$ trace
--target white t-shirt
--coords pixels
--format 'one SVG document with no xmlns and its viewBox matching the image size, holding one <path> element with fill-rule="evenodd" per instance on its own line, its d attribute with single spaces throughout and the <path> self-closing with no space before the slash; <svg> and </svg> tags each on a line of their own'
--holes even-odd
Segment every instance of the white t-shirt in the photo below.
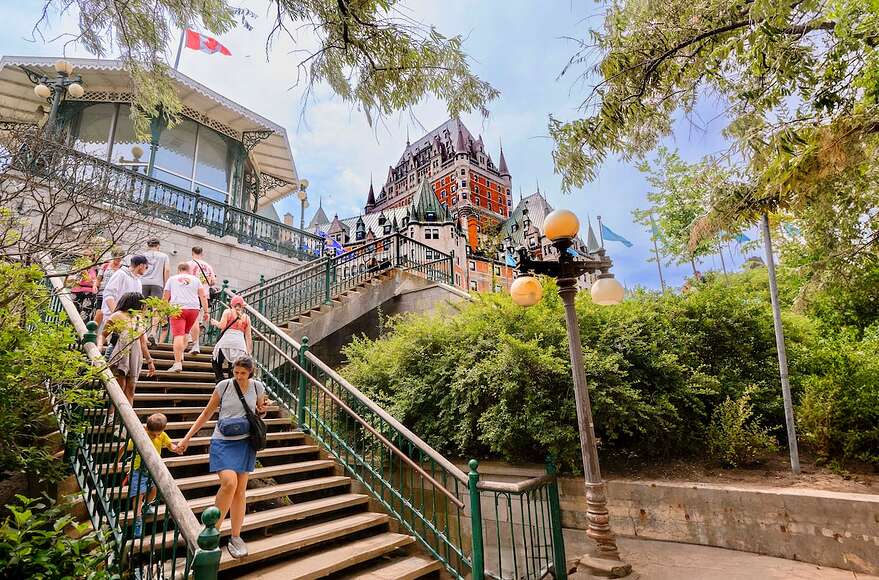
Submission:
<svg viewBox="0 0 879 580">
<path fill-rule="evenodd" d="M 142 282 L 132 274 L 128 267 L 121 267 L 114 273 L 113 273 L 103 292 L 103 297 L 102 310 L 105 316 L 109 316 L 112 312 L 109 306 L 108 298 L 114 298 L 117 304 L 124 294 L 132 292 L 142 293 Z"/>
<path fill-rule="evenodd" d="M 163 286 L 164 282 L 164 271 L 169 260 L 168 255 L 160 251 L 152 250 L 148 250 L 142 254 L 147 258 L 148 266 L 146 271 L 141 278 L 142 285 Z"/>
<path fill-rule="evenodd" d="M 199 297 L 199 289 L 203 286 L 198 278 L 189 274 L 178 274 L 170 277 L 164 287 L 164 290 L 170 292 L 170 304 L 185 309 L 200 309 L 201 305 Z"/>
</svg>

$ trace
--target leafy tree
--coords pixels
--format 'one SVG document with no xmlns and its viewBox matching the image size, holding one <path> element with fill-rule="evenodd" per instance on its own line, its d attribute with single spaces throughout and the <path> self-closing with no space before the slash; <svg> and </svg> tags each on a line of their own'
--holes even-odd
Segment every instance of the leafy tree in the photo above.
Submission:
<svg viewBox="0 0 879 580">
<path fill-rule="evenodd" d="M 445 102 L 451 115 L 474 110 L 485 112 L 485 105 L 499 93 L 471 71 L 460 36 L 446 37 L 433 28 L 412 19 L 400 5 L 400 0 L 270 0 L 267 13 L 273 15 L 273 27 L 266 41 L 268 47 L 281 36 L 291 40 L 305 54 L 295 65 L 309 89 L 319 83 L 326 83 L 344 100 L 360 108 L 372 122 L 377 117 L 413 106 L 424 96 L 431 95 Z M 163 114 L 175 123 L 182 106 L 171 87 L 165 55 L 172 54 L 177 30 L 192 26 L 219 35 L 237 26 L 249 28 L 255 13 L 235 6 L 228 0 L 160 0 L 153 2 L 121 2 L 117 0 L 44 0 L 43 14 L 35 28 L 39 35 L 47 31 L 50 15 L 57 13 L 71 13 L 78 19 L 79 31 L 72 42 L 80 42 L 91 52 L 101 57 L 119 55 L 127 64 L 135 80 L 136 106 L 131 110 L 139 133 L 147 134 L 149 119 Z M 312 50 L 310 39 L 302 39 L 309 32 L 317 41 L 317 47 Z"/>
<path fill-rule="evenodd" d="M 716 161 L 710 158 L 696 164 L 689 164 L 683 161 L 677 152 L 659 147 L 654 165 L 646 161 L 639 163 L 639 170 L 647 174 L 647 180 L 653 190 L 646 196 L 652 207 L 633 211 L 634 220 L 643 225 L 652 228 L 662 255 L 669 256 L 678 264 L 689 262 L 696 274 L 695 258 L 716 253 L 719 245 L 717 238 L 700 240 L 695 246 L 691 246 L 690 241 L 692 225 L 705 213 L 706 193 L 728 183 L 730 170 L 723 167 Z"/>
<path fill-rule="evenodd" d="M 582 104 L 583 118 L 568 120 L 550 118 L 550 132 L 556 141 L 555 162 L 567 189 L 594 177 L 596 169 L 611 153 L 627 160 L 641 159 L 671 133 L 676 117 L 691 114 L 699 103 L 709 98 L 721 104 L 728 122 L 724 132 L 731 145 L 728 155 L 746 165 L 745 177 L 705 198 L 706 216 L 694 228 L 691 249 L 738 221 L 751 222 L 763 212 L 779 210 L 812 219 L 815 234 L 840 239 L 845 243 L 816 245 L 819 254 L 838 256 L 857 249 L 859 253 L 875 248 L 879 235 L 875 180 L 879 122 L 879 49 L 879 13 L 873 3 L 860 0 L 809 0 L 805 1 L 725 0 L 646 2 L 635 0 L 615 0 L 609 4 L 601 30 L 591 30 L 564 72 L 574 73 L 596 52 L 600 57 L 591 72 L 599 79 Z M 839 237 L 834 219 L 845 213 L 844 222 L 858 230 Z"/>
</svg>

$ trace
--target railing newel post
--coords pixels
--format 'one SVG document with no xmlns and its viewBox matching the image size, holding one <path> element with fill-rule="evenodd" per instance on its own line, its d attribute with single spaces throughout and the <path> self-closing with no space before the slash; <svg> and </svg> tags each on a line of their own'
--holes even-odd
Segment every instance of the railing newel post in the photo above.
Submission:
<svg viewBox="0 0 879 580">
<path fill-rule="evenodd" d="M 325 276 L 324 301 L 325 304 L 330 304 L 332 299 L 331 292 L 331 272 L 334 260 L 334 259 L 328 257 L 326 264 Z"/>
<path fill-rule="evenodd" d="M 88 343 L 97 344 L 97 333 L 98 325 L 95 321 L 90 321 L 86 323 L 87 332 L 83 334 L 82 339 L 81 338 L 83 344 Z"/>
<path fill-rule="evenodd" d="M 476 459 L 470 459 L 469 464 L 468 484 L 471 512 L 471 543 L 472 547 L 471 562 L 471 580 L 484 580 L 485 576 L 483 535 L 481 502 L 480 493 L 478 488 L 479 478 L 478 468 L 479 464 Z"/>
<path fill-rule="evenodd" d="M 201 515 L 201 520 L 205 527 L 198 536 L 198 548 L 194 555 L 192 567 L 194 580 L 216 580 L 220 561 L 222 553 L 219 548 L 220 533 L 215 526 L 220 516 L 220 510 L 215 507 L 210 507 Z"/>
<path fill-rule="evenodd" d="M 454 286 L 454 273 L 455 255 L 455 250 L 451 248 L 449 256 L 449 274 L 448 283 L 450 286 Z"/>
<path fill-rule="evenodd" d="M 305 417 L 305 404 L 307 393 L 307 382 L 303 371 L 305 371 L 307 358 L 306 354 L 309 348 L 309 340 L 307 336 L 303 336 L 301 340 L 298 356 L 299 360 L 299 364 L 302 369 L 299 373 L 298 382 L 297 420 L 298 427 L 306 432 Z"/>
<path fill-rule="evenodd" d="M 265 313 L 264 308 L 264 294 L 265 278 L 264 274 L 260 274 L 259 281 L 259 287 L 257 304 L 257 308 L 260 313 Z"/>
<path fill-rule="evenodd" d="M 559 493 L 558 486 L 557 470 L 553 455 L 547 455 L 545 469 L 547 474 L 553 478 L 548 487 L 550 520 L 552 535 L 553 560 L 554 578 L 557 580 L 567 580 L 567 566 L 562 525 Z"/>
</svg>

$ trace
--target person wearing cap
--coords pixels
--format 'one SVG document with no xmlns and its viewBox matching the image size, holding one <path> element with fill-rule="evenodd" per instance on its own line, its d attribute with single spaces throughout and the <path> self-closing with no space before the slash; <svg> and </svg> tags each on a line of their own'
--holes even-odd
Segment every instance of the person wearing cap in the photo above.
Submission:
<svg viewBox="0 0 879 580">
<path fill-rule="evenodd" d="M 230 307 L 224 311 L 219 321 L 215 320 L 210 321 L 213 326 L 220 328 L 221 334 L 215 345 L 213 352 L 212 364 L 216 381 L 221 381 L 225 378 L 223 367 L 225 361 L 234 362 L 243 356 L 252 354 L 252 342 L 251 325 L 249 317 L 245 310 L 245 304 L 242 296 L 234 296 L 230 303 Z"/>
<path fill-rule="evenodd" d="M 127 267 L 123 266 L 114 273 L 104 289 L 101 308 L 104 322 L 116 311 L 117 305 L 122 296 L 129 293 L 135 293 L 142 294 L 142 284 L 140 279 L 146 271 L 148 264 L 147 259 L 141 255 L 134 255 L 130 259 Z M 98 347 L 103 347 L 103 334 L 99 328 Z"/>
<path fill-rule="evenodd" d="M 170 261 L 168 255 L 160 250 L 160 239 L 152 238 L 147 241 L 148 250 L 142 254 L 148 260 L 148 267 L 141 279 L 144 298 L 162 298 L 165 285 L 170 275 Z M 154 316 L 147 338 L 150 347 L 156 345 L 156 335 L 158 324 L 158 318 Z"/>
</svg>

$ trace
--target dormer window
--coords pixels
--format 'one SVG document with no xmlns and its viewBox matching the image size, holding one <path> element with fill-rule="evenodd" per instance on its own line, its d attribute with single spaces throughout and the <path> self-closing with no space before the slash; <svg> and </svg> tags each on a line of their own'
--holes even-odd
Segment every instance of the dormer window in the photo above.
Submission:
<svg viewBox="0 0 879 580">
<path fill-rule="evenodd" d="M 436 213 L 433 211 L 427 211 L 425 215 L 427 221 L 436 221 Z"/>
<path fill-rule="evenodd" d="M 389 235 L 391 232 L 391 225 L 389 224 L 385 224 L 383 230 L 384 235 Z"/>
</svg>

